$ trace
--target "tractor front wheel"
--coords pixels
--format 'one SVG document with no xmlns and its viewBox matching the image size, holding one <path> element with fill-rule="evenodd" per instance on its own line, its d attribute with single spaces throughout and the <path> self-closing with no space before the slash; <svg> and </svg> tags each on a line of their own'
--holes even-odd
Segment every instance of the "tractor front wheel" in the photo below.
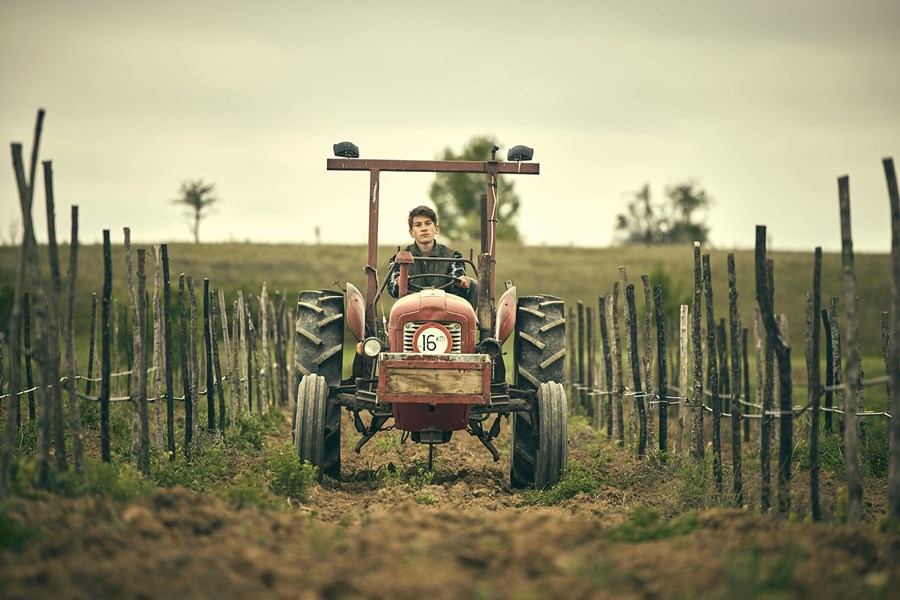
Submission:
<svg viewBox="0 0 900 600">
<path fill-rule="evenodd" d="M 540 384 L 535 397 L 532 411 L 514 413 L 512 419 L 512 428 L 511 483 L 513 487 L 520 488 L 533 487 L 539 490 L 548 488 L 558 482 L 564 475 L 567 462 L 567 418 L 568 414 L 565 389 L 561 383 L 550 382 Z"/>
<path fill-rule="evenodd" d="M 339 478 L 340 468 L 340 427 L 341 407 L 328 397 L 328 385 L 325 378 L 316 374 L 303 376 L 298 387 L 295 417 L 294 442 L 299 458 L 317 467 L 319 481 L 324 474 L 334 478 Z"/>
</svg>

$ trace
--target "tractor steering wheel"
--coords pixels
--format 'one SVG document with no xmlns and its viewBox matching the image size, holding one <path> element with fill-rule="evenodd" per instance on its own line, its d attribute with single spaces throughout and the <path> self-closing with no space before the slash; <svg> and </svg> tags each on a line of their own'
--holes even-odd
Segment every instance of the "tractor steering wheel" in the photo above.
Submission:
<svg viewBox="0 0 900 600">
<path fill-rule="evenodd" d="M 408 285 L 410 289 L 414 289 L 418 292 L 427 288 L 413 283 L 413 279 L 437 277 L 448 279 L 446 283 L 434 287 L 433 289 L 445 290 L 455 283 L 459 281 L 458 277 L 449 274 L 433 273 L 426 274 L 417 274 L 408 276 Z"/>
</svg>

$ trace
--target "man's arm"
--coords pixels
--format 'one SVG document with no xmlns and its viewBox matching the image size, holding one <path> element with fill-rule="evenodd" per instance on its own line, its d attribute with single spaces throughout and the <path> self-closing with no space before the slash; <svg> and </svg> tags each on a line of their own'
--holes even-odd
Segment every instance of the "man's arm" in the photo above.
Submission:
<svg viewBox="0 0 900 600">
<path fill-rule="evenodd" d="M 470 283 L 469 279 L 466 275 L 466 264 L 461 261 L 459 262 L 454 262 L 450 263 L 450 269 L 448 274 L 456 278 L 453 285 L 459 288 L 467 289 L 470 287 Z M 458 251 L 454 251 L 453 258 L 456 259 L 463 259 L 462 254 Z"/>
</svg>

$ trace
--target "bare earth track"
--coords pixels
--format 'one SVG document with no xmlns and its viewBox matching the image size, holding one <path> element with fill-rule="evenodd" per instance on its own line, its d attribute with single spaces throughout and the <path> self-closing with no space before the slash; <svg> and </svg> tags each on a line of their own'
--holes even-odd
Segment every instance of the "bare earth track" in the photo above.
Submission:
<svg viewBox="0 0 900 600">
<path fill-rule="evenodd" d="M 215 497 L 172 488 L 127 505 L 96 498 L 65 499 L 51 495 L 13 499 L 13 517 L 41 527 L 45 535 L 20 552 L 0 552 L 0 597 L 7 598 L 513 598 L 750 598 L 755 597 L 882 598 L 900 586 L 900 533 L 881 531 L 876 522 L 884 513 L 884 484 L 867 482 L 866 522 L 857 526 L 789 522 L 748 510 L 712 509 L 685 516 L 677 514 L 678 483 L 672 469 L 653 460 L 638 461 L 582 426 L 573 428 L 571 457 L 592 467 L 603 483 L 595 494 L 582 493 L 555 506 L 523 505 L 527 497 L 508 486 L 508 451 L 497 464 L 473 437 L 458 432 L 450 444 L 438 449 L 435 475 L 429 480 L 422 468 L 427 449 L 413 444 L 398 445 L 395 438 L 369 444 L 359 456 L 344 448 L 341 482 L 330 479 L 314 487 L 307 501 L 281 512 L 235 507 Z M 623 539 L 640 507 L 655 509 L 662 518 L 650 528 L 658 532 L 665 523 L 690 522 L 688 529 L 654 541 L 645 531 L 639 542 Z M 829 520 L 835 513 L 836 485 L 826 477 L 822 505 Z M 795 481 L 795 512 L 804 514 L 805 479 L 801 473 Z"/>
</svg>

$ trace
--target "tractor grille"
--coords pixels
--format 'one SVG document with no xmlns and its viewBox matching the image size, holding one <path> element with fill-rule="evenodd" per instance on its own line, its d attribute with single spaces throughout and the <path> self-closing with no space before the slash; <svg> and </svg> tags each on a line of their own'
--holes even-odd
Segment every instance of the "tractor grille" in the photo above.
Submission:
<svg viewBox="0 0 900 600">
<path fill-rule="evenodd" d="M 414 352 L 413 345 L 413 338 L 416 331 L 422 326 L 433 321 L 412 321 L 404 324 L 403 333 L 403 352 Z M 460 324 L 456 322 L 434 321 L 444 326 L 451 333 L 452 345 L 451 354 L 461 354 L 462 340 L 462 328 Z"/>
</svg>

